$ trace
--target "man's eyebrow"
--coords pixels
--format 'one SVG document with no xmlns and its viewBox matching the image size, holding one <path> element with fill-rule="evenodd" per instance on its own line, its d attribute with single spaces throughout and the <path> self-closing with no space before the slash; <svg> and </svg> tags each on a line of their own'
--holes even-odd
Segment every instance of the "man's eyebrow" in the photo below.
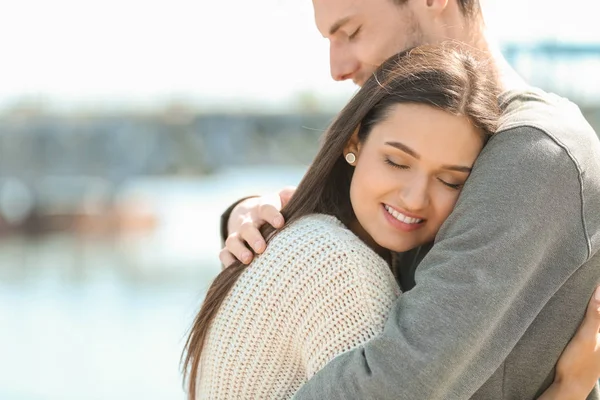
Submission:
<svg viewBox="0 0 600 400">
<path fill-rule="evenodd" d="M 335 34 L 340 28 L 348 22 L 351 18 L 352 17 L 348 16 L 340 19 L 334 23 L 331 27 L 329 31 L 329 36 L 331 36 Z"/>
<path fill-rule="evenodd" d="M 415 152 L 414 150 L 407 146 L 402 143 L 393 141 L 395 142 L 387 142 L 384 144 L 391 146 L 400 150 L 404 152 L 417 159 L 420 159 L 420 155 Z M 441 165 L 441 169 L 466 173 L 471 173 L 472 168 L 466 166 L 454 165 Z"/>
</svg>

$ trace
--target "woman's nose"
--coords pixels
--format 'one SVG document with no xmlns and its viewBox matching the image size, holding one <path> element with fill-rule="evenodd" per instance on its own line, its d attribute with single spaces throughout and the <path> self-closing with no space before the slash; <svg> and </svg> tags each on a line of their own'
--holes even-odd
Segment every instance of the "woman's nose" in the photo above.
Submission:
<svg viewBox="0 0 600 400">
<path fill-rule="evenodd" d="M 418 211 L 427 207 L 429 203 L 428 182 L 424 179 L 413 179 L 404 186 L 400 192 L 401 200 L 407 211 Z"/>
</svg>

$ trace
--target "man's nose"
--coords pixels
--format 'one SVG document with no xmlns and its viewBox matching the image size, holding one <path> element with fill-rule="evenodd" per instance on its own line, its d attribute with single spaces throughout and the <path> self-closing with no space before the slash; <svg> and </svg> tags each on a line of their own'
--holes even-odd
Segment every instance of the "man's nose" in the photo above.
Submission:
<svg viewBox="0 0 600 400">
<path fill-rule="evenodd" d="M 330 66 L 332 78 L 336 81 L 343 81 L 348 79 L 352 79 L 360 67 L 360 64 L 347 47 L 343 45 L 332 43 L 330 46 Z"/>
</svg>

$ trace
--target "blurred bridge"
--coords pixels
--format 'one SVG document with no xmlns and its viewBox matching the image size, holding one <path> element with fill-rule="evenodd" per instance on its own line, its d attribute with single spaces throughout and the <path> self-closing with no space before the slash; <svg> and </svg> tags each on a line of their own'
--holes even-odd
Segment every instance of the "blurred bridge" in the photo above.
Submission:
<svg viewBox="0 0 600 400">
<path fill-rule="evenodd" d="M 583 108 L 600 107 L 600 43 L 573 43 L 551 42 L 528 43 L 508 43 L 503 46 L 503 52 L 509 63 L 531 84 L 567 97 L 578 103 Z"/>
</svg>

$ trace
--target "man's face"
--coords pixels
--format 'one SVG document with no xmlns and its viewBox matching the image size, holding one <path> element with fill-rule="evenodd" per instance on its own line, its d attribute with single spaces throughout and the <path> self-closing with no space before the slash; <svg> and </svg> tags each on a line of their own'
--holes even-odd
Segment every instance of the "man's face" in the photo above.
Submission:
<svg viewBox="0 0 600 400">
<path fill-rule="evenodd" d="M 419 2 L 410 0 L 404 5 L 397 5 L 391 0 L 313 0 L 316 24 L 321 34 L 330 41 L 330 64 L 332 77 L 338 81 L 351 79 L 358 85 L 362 85 L 385 60 L 395 54 L 408 48 L 425 43 L 426 39 L 423 34 L 414 9 L 414 4 Z"/>
</svg>

